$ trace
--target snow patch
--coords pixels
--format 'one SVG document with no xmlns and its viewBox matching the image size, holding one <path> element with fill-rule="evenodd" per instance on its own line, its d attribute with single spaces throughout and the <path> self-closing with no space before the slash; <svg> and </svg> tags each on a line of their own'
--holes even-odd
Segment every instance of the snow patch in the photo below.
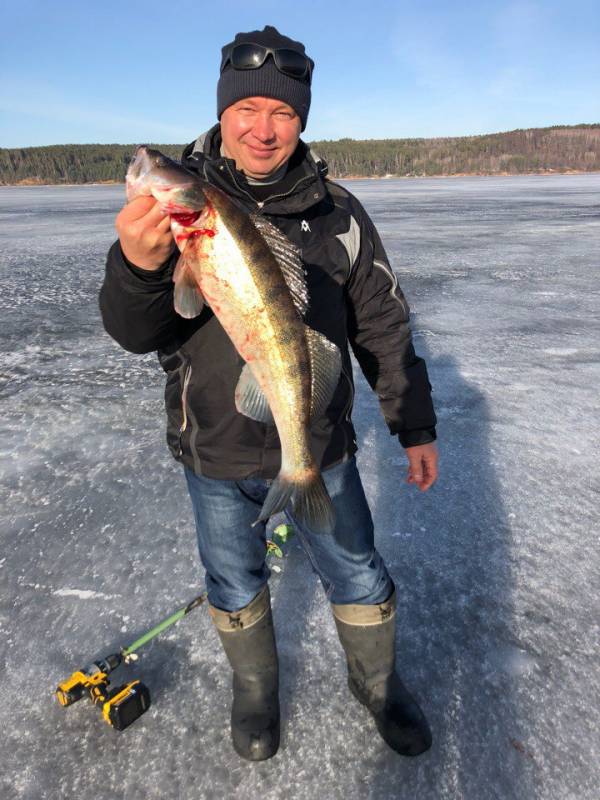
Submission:
<svg viewBox="0 0 600 800">
<path fill-rule="evenodd" d="M 52 591 L 54 595 L 66 597 L 69 596 L 77 597 L 80 599 L 113 599 L 117 597 L 117 595 L 109 595 L 91 590 L 82 590 L 71 588 L 62 588 Z"/>
<path fill-rule="evenodd" d="M 580 352 L 578 348 L 572 348 L 566 347 L 564 348 L 556 347 L 554 348 L 544 348 L 542 352 L 546 353 L 547 355 L 564 356 L 570 356 L 575 355 Z"/>
</svg>

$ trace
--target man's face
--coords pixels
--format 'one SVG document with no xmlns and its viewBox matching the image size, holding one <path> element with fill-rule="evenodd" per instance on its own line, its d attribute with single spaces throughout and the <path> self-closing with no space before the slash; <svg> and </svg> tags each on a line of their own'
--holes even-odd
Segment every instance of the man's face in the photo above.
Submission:
<svg viewBox="0 0 600 800">
<path fill-rule="evenodd" d="M 242 99 L 225 109 L 221 116 L 221 132 L 225 155 L 235 160 L 237 169 L 254 178 L 264 178 L 275 172 L 291 157 L 297 146 L 301 130 L 301 120 L 292 107 L 279 100 L 263 97 L 251 97 Z"/>
</svg>

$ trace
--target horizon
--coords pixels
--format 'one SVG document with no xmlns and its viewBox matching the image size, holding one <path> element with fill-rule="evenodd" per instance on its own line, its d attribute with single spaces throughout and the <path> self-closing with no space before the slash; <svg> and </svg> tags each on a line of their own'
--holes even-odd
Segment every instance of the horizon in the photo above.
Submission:
<svg viewBox="0 0 600 800">
<path fill-rule="evenodd" d="M 0 66 L 4 75 L 0 93 L 0 148 L 51 147 L 53 143 L 110 144 L 144 141 L 171 143 L 191 141 L 217 121 L 215 111 L 220 48 L 239 31 L 250 31 L 271 24 L 290 37 L 302 41 L 315 63 L 311 110 L 304 140 L 455 138 L 559 125 L 572 126 L 587 118 L 600 119 L 600 98 L 597 88 L 600 78 L 600 5 L 594 0 L 514 0 L 473 6 L 466 0 L 459 0 L 450 7 L 437 0 L 418 10 L 405 0 L 393 6 L 378 0 L 366 6 L 357 0 L 335 0 L 324 6 L 308 0 L 300 7 L 290 1 L 265 0 L 252 9 L 235 1 L 226 17 L 203 23 L 214 11 L 212 4 L 181 0 L 170 32 L 163 4 L 156 1 L 121 3 L 111 0 L 91 11 L 72 0 L 47 5 L 38 0 L 23 0 L 6 8 L 0 38 Z M 169 52 L 169 36 L 175 43 Z"/>
<path fill-rule="evenodd" d="M 600 128 L 600 122 L 596 123 L 581 122 L 567 125 L 557 124 L 545 126 L 522 128 L 515 128 L 510 130 L 494 131 L 478 134 L 466 134 L 462 136 L 397 137 L 367 137 L 360 139 L 353 137 L 343 136 L 336 139 L 308 139 L 301 137 L 304 142 L 323 142 L 332 143 L 344 141 L 411 141 L 445 139 L 473 138 L 507 134 L 520 131 L 571 128 Z M 36 148 L 92 146 L 118 147 L 123 146 L 137 146 L 141 144 L 175 146 L 185 146 L 187 142 L 154 142 L 150 141 L 142 142 L 97 142 L 55 142 L 43 145 L 15 146 L 8 147 L 0 146 L 0 150 L 23 150 Z"/>
</svg>

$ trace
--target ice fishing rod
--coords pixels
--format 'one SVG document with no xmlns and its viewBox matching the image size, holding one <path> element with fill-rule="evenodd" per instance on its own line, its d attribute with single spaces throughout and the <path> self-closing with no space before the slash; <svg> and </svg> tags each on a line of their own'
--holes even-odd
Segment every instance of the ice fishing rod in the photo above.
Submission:
<svg viewBox="0 0 600 800">
<path fill-rule="evenodd" d="M 205 602 L 207 598 L 207 592 L 203 592 L 184 607 L 175 612 L 120 651 L 100 659 L 81 669 L 77 670 L 66 680 L 58 684 L 55 694 L 59 703 L 64 707 L 72 705 L 87 693 L 93 705 L 100 707 L 105 721 L 114 728 L 120 731 L 126 728 L 150 707 L 150 693 L 148 687 L 139 680 L 134 680 L 116 687 L 110 687 L 109 674 L 123 663 L 127 665 L 138 660 L 137 650 Z M 278 542 L 285 544 L 294 533 L 293 525 L 284 523 L 276 527 L 273 532 L 274 540 L 266 540 L 267 556 L 272 555 L 281 558 L 283 554 Z M 280 571 L 280 567 L 273 566 L 274 571 Z"/>
<path fill-rule="evenodd" d="M 180 620 L 194 609 L 202 604 L 207 598 L 207 593 L 204 592 L 194 599 L 186 606 L 182 608 L 164 620 L 137 639 L 129 646 L 121 649 L 120 653 L 123 661 L 127 664 L 137 659 L 136 649 L 137 650 L 166 629 Z"/>
<path fill-rule="evenodd" d="M 76 702 L 87 693 L 93 705 L 100 706 L 104 720 L 114 728 L 120 731 L 126 728 L 150 707 L 150 693 L 148 687 L 139 680 L 134 680 L 116 687 L 110 687 L 109 674 L 123 663 L 130 664 L 138 659 L 136 651 L 203 603 L 208 598 L 205 591 L 189 603 L 162 621 L 126 647 L 122 647 L 119 652 L 98 660 L 83 668 L 75 671 L 69 678 L 59 684 L 55 692 L 58 701 L 64 708 Z"/>
</svg>

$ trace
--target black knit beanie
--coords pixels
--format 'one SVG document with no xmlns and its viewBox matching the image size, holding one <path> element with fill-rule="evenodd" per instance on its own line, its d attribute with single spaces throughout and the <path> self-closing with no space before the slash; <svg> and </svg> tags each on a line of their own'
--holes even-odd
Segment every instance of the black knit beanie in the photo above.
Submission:
<svg viewBox="0 0 600 800">
<path fill-rule="evenodd" d="M 241 99 L 254 96 L 270 97 L 281 100 L 291 106 L 300 117 L 303 131 L 306 126 L 311 99 L 310 76 L 300 79 L 294 78 L 279 71 L 270 54 L 259 69 L 243 70 L 236 70 L 229 63 L 221 74 L 217 86 L 217 115 L 219 119 L 226 108 Z M 305 49 L 303 44 L 280 34 L 274 26 L 266 26 L 263 30 L 237 34 L 231 44 L 252 43 L 274 49 L 281 48 L 290 49 L 305 55 Z M 231 45 L 226 45 L 222 50 L 222 56 Z M 311 71 L 314 64 L 311 60 Z"/>
</svg>

